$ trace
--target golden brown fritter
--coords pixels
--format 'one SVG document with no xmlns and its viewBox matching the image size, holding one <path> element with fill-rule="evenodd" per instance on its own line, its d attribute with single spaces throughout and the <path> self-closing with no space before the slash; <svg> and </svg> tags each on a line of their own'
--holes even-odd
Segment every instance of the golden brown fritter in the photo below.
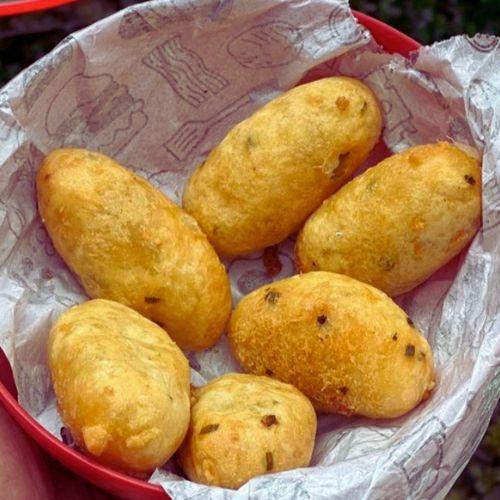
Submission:
<svg viewBox="0 0 500 500">
<path fill-rule="evenodd" d="M 185 441 L 179 451 L 180 462 L 189 478 L 200 483 L 236 489 L 255 476 L 308 466 L 311 458 L 316 432 L 316 415 L 310 401 L 293 386 L 265 377 L 241 374 L 226 374 L 195 390 L 192 400 L 192 414 L 190 427 Z"/>
<path fill-rule="evenodd" d="M 414 326 L 405 313 L 383 292 L 349 277 L 327 272 L 311 272 L 266 285 L 243 298 L 234 312 L 230 323 L 229 340 L 236 358 L 248 372 L 262 375 L 267 374 L 294 385 L 309 398 L 318 411 L 379 418 L 397 417 L 409 411 L 428 396 L 434 385 L 434 370 L 431 350 L 426 340 Z"/>
<path fill-rule="evenodd" d="M 51 152 L 45 159 L 37 175 L 37 191 L 39 212 L 56 249 L 81 282 L 90 297 L 114 300 L 133 308 L 166 329 L 174 340 L 184 349 L 202 350 L 215 344 L 223 331 L 230 314 L 231 304 L 229 281 L 224 268 L 205 236 L 191 217 L 145 180 L 129 171 L 104 155 L 80 149 L 62 149 Z"/>
<path fill-rule="evenodd" d="M 193 174 L 184 191 L 184 208 L 194 216 L 218 252 L 230 256 L 252 252 L 277 243 L 299 229 L 304 221 L 324 200 L 338 189 L 364 161 L 377 141 L 381 130 L 381 115 L 378 103 L 369 88 L 359 81 L 344 77 L 332 77 L 299 86 L 268 103 L 250 117 L 234 127 Z"/>
<path fill-rule="evenodd" d="M 439 143 L 414 147 L 386 159 L 350 182 L 330 198 L 310 217 L 299 235 L 296 246 L 296 260 L 300 271 L 324 270 L 345 274 L 374 286 L 393 296 L 409 291 L 421 283 L 460 252 L 479 229 L 481 222 L 481 173 L 479 161 L 452 144 Z"/>
<path fill-rule="evenodd" d="M 164 464 L 180 445 L 187 431 L 190 415 L 189 362 L 163 329 L 126 306 L 106 300 L 97 299 L 73 307 L 61 315 L 50 331 L 48 348 L 49 364 L 59 409 L 63 420 L 70 430 L 77 444 L 97 461 L 122 471 L 132 473 L 147 473 Z"/>
</svg>

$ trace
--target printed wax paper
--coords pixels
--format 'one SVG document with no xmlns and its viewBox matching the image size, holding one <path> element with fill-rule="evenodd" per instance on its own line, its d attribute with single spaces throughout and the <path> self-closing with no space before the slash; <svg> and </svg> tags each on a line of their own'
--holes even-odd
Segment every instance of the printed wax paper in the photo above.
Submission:
<svg viewBox="0 0 500 500">
<path fill-rule="evenodd" d="M 229 499 L 257 498 L 372 499 L 442 499 L 478 445 L 500 394 L 500 279 L 500 39 L 489 35 L 459 36 L 421 49 L 406 58 L 386 53 L 354 19 L 344 0 L 158 0 L 135 5 L 64 39 L 51 53 L 20 74 L 0 91 L 0 344 L 13 366 L 21 406 L 58 438 L 69 441 L 56 409 L 47 363 L 46 340 L 51 323 L 67 308 L 87 299 L 79 283 L 57 255 L 37 213 L 34 186 L 35 173 L 44 155 L 56 147 L 78 146 L 101 151 L 141 175 L 179 203 L 186 179 L 231 127 L 277 95 L 301 81 L 337 74 L 359 77 L 376 92 L 384 112 L 384 142 L 394 153 L 414 144 L 448 140 L 475 147 L 483 160 L 483 225 L 470 247 L 417 289 L 397 299 L 429 340 L 434 350 L 439 383 L 431 398 L 403 418 L 382 421 L 326 415 L 320 416 L 312 467 L 254 478 L 237 492 L 188 482 L 173 461 L 150 478 L 175 498 Z M 231 277 L 234 302 L 258 286 L 293 274 L 293 236 L 272 253 L 277 274 L 270 276 L 262 252 L 226 262 Z M 215 347 L 203 353 L 188 353 L 194 384 L 200 384 L 225 372 L 238 370 L 224 336 Z M 367 164 L 373 164 L 390 152 L 378 146 Z"/>
</svg>

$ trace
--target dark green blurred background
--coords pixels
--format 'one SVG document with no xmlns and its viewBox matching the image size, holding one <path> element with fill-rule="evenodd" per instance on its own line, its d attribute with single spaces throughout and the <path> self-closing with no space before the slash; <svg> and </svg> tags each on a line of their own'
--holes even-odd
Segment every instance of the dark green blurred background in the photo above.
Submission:
<svg viewBox="0 0 500 500">
<path fill-rule="evenodd" d="M 472 35 L 478 32 L 500 35 L 500 0 L 384 0 L 380 1 L 368 0 L 351 0 L 351 7 L 388 23 L 424 44 L 428 44 L 458 34 L 466 33 Z M 43 14 L 39 13 L 11 18 L 0 18 L 0 85 L 5 83 L 22 69 L 38 59 L 46 53 L 68 34 L 120 9 L 138 2 L 131 0 L 82 0 L 76 4 L 51 10 Z M 477 499 L 500 500 L 500 408 L 496 409 L 487 433 L 475 455 L 454 487 L 448 499 Z"/>
<path fill-rule="evenodd" d="M 472 35 L 479 32 L 493 34 L 500 34 L 500 0 L 384 0 L 380 1 L 368 0 L 351 0 L 351 7 L 384 21 L 424 44 L 428 44 L 458 34 L 466 33 Z"/>
</svg>

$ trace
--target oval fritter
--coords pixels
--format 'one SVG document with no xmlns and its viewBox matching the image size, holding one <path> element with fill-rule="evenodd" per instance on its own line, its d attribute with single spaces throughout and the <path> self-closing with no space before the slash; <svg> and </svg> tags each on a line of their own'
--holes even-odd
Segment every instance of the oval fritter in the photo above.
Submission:
<svg viewBox="0 0 500 500">
<path fill-rule="evenodd" d="M 110 299 L 125 304 L 167 329 L 172 338 L 184 349 L 199 350 L 207 348 L 215 344 L 225 328 L 231 309 L 231 299 L 229 281 L 223 265 L 193 218 L 187 214 L 148 182 L 104 155 L 81 149 L 68 148 L 53 151 L 44 160 L 37 174 L 37 191 L 39 212 L 57 251 L 76 275 L 90 297 Z"/>
<path fill-rule="evenodd" d="M 179 451 L 180 462 L 189 478 L 197 482 L 229 488 L 237 488 L 255 476 L 308 466 L 313 451 L 316 429 L 316 415 L 310 401 L 293 386 L 269 378 L 243 374 L 226 374 L 195 390 L 192 398 L 191 421 L 186 439 Z"/>
<path fill-rule="evenodd" d="M 49 364 L 59 409 L 64 423 L 69 429 L 77 444 L 97 461 L 122 471 L 137 474 L 150 472 L 165 463 L 181 444 L 189 425 L 190 405 L 189 365 L 184 355 L 163 329 L 126 306 L 107 300 L 97 299 L 72 307 L 61 315 L 52 327 L 49 336 L 48 350 Z"/>
<path fill-rule="evenodd" d="M 294 385 L 309 398 L 318 411 L 379 418 L 397 417 L 407 412 L 428 396 L 435 384 L 432 354 L 427 342 L 404 312 L 383 292 L 349 277 L 327 272 L 312 272 L 286 279 L 262 287 L 243 298 L 235 310 L 230 322 L 229 341 L 236 358 L 248 372 L 261 375 L 267 374 Z"/>
<path fill-rule="evenodd" d="M 185 188 L 183 202 L 185 209 L 194 216 L 218 252 L 230 256 L 252 252 L 278 243 L 300 228 L 304 221 L 322 202 L 342 185 L 364 161 L 377 141 L 381 130 L 381 115 L 378 103 L 369 88 L 359 81 L 344 77 L 332 77 L 299 86 L 269 102 L 247 119 L 235 126 L 194 173 Z"/>
<path fill-rule="evenodd" d="M 393 296 L 409 291 L 417 286 L 461 251 L 479 229 L 481 222 L 481 173 L 480 162 L 458 147 L 447 143 L 439 143 L 414 147 L 386 159 L 356 178 L 327 200 L 309 219 L 300 233 L 296 245 L 296 257 L 298 268 L 303 271 L 323 270 L 345 274 L 374 286 Z"/>
</svg>

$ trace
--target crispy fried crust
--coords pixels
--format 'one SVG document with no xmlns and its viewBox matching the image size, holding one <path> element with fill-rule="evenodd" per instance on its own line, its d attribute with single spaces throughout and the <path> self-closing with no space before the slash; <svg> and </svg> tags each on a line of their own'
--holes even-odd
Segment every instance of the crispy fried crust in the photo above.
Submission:
<svg viewBox="0 0 500 500">
<path fill-rule="evenodd" d="M 409 291 L 421 283 L 460 252 L 479 229 L 481 222 L 481 178 L 480 163 L 461 149 L 447 142 L 414 147 L 388 158 L 350 182 L 326 201 L 309 219 L 299 235 L 296 246 L 296 260 L 300 271 L 324 270 L 345 274 L 374 286 L 393 296 Z"/>
<path fill-rule="evenodd" d="M 278 243 L 300 228 L 305 218 L 319 206 L 323 200 L 337 190 L 363 162 L 377 141 L 381 130 L 381 116 L 379 106 L 372 92 L 361 82 L 347 77 L 332 77 L 299 86 L 268 103 L 250 117 L 234 127 L 211 153 L 203 165 L 194 172 L 184 191 L 184 208 L 194 216 L 218 252 L 227 255 L 245 254 Z"/>
<path fill-rule="evenodd" d="M 166 328 L 174 340 L 184 349 L 201 350 L 215 344 L 224 329 L 230 314 L 231 304 L 229 281 L 224 268 L 210 244 L 193 219 L 148 182 L 124 168 L 106 156 L 85 150 L 68 148 L 54 151 L 46 157 L 37 175 L 37 191 L 39 212 L 56 249 L 81 282 L 87 293 L 94 298 L 104 298 L 120 302 L 132 308 Z"/>
<path fill-rule="evenodd" d="M 229 340 L 236 358 L 247 371 L 256 374 L 267 374 L 294 385 L 308 397 L 318 411 L 376 418 L 397 417 L 409 411 L 428 395 L 434 385 L 434 375 L 432 354 L 428 343 L 401 309 L 383 292 L 346 276 L 325 272 L 312 272 L 273 283 L 255 291 L 243 298 L 234 312 L 230 323 Z"/>
<path fill-rule="evenodd" d="M 165 463 L 181 444 L 189 424 L 189 366 L 186 358 L 164 330 L 126 306 L 106 300 L 96 299 L 74 307 L 62 314 L 50 330 L 48 347 L 49 365 L 60 412 L 63 420 L 70 430 L 78 445 L 99 462 L 128 473 L 146 473 Z"/>
<path fill-rule="evenodd" d="M 240 374 L 227 374 L 194 391 L 192 402 L 192 417 L 187 437 L 179 451 L 179 458 L 184 471 L 191 480 L 205 484 L 236 489 L 254 476 L 308 466 L 311 458 L 316 430 L 316 415 L 310 401 L 293 386 L 265 377 Z"/>
</svg>

